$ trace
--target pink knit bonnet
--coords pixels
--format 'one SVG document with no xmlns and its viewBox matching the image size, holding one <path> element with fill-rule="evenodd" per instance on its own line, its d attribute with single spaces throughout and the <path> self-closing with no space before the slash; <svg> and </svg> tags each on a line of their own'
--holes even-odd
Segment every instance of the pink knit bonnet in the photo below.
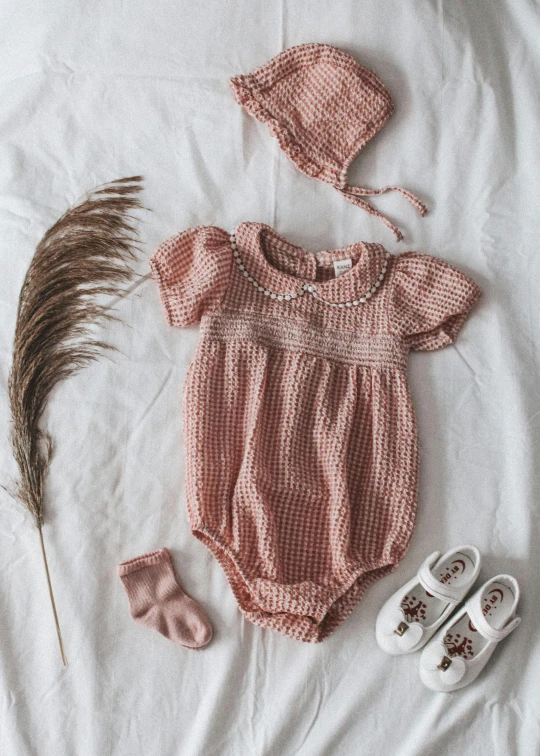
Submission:
<svg viewBox="0 0 540 756">
<path fill-rule="evenodd" d="M 293 47 L 281 52 L 251 74 L 232 77 L 230 83 L 235 99 L 260 121 L 268 123 L 269 128 L 286 154 L 302 172 L 332 185 L 349 201 L 381 219 L 394 233 L 399 242 L 403 237 L 399 229 L 362 197 L 376 195 L 393 190 L 402 193 L 423 216 L 427 211 L 425 205 L 411 193 L 398 186 L 388 186 L 376 190 L 348 185 L 347 178 L 349 166 L 363 147 L 384 125 L 392 113 L 394 107 L 388 90 L 376 75 L 343 51 L 325 44 L 310 43 Z"/>
</svg>

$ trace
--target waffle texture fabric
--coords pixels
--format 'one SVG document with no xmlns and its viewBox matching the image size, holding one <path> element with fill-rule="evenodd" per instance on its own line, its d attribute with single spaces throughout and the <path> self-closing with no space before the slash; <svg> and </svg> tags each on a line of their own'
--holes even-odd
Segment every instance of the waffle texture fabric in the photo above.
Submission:
<svg viewBox="0 0 540 756">
<path fill-rule="evenodd" d="M 392 571 L 404 556 L 412 534 L 417 504 L 418 464 L 417 429 L 406 376 L 408 350 L 433 350 L 453 342 L 481 292 L 475 282 L 441 259 L 412 251 L 391 258 L 380 244 L 359 242 L 337 250 L 314 253 L 291 243 L 262 223 L 241 223 L 232 237 L 223 229 L 210 226 L 187 229 L 159 245 L 150 262 L 169 325 L 183 327 L 200 322 L 200 341 L 182 387 L 188 517 L 192 531 L 221 563 L 243 614 L 251 622 L 306 642 L 320 642 L 347 618 L 370 584 Z M 350 268 L 335 277 L 340 264 Z"/>
<path fill-rule="evenodd" d="M 425 205 L 411 193 L 399 186 L 386 186 L 380 189 L 371 189 L 349 185 L 347 178 L 349 168 L 353 160 L 371 138 L 383 127 L 393 112 L 394 106 L 389 91 L 373 71 L 361 65 L 351 56 L 335 47 L 318 43 L 311 43 L 293 47 L 281 52 L 251 74 L 234 76 L 229 81 L 235 100 L 258 120 L 267 124 L 272 135 L 276 137 L 280 146 L 293 163 L 305 174 L 332 185 L 349 201 L 383 221 L 393 232 L 399 242 L 403 237 L 401 231 L 362 197 L 378 195 L 388 191 L 397 191 L 406 197 L 422 216 L 427 212 Z"/>
</svg>

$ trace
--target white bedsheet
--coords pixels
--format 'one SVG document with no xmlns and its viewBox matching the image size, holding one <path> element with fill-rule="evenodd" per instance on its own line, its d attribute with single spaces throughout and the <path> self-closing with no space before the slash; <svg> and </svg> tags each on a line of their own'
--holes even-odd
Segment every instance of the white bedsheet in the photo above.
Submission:
<svg viewBox="0 0 540 756">
<path fill-rule="evenodd" d="M 34 250 L 45 229 L 88 188 L 121 176 L 144 173 L 148 212 L 139 225 L 146 257 L 167 237 L 188 226 L 212 223 L 232 230 L 240 220 L 264 221 L 294 242 L 316 251 L 361 240 L 382 242 L 392 252 L 413 249 L 440 256 L 474 277 L 485 293 L 453 348 L 410 356 L 410 381 L 417 410 L 421 444 L 421 488 L 417 526 L 403 565 L 371 589 L 345 624 L 320 645 L 301 644 L 243 621 L 220 567 L 189 533 L 186 516 L 180 409 L 182 382 L 196 346 L 197 329 L 176 330 L 166 326 L 145 258 L 139 268 L 144 277 L 116 307 L 125 323 L 100 330 L 121 352 L 94 365 L 56 389 L 45 418 L 57 445 L 47 485 L 47 545 L 69 666 L 61 666 L 35 529 L 27 515 L 0 488 L 0 755 L 10 756 L 534 756 L 540 753 L 540 609 L 538 605 L 540 400 L 539 384 L 540 184 L 540 5 L 532 0 L 321 1 L 169 0 L 12 2 L 0 0 L 0 482 L 7 485 L 16 472 L 8 441 L 10 422 L 6 390 L 19 289 Z M 286 47 L 313 40 L 337 45 L 374 69 L 392 91 L 396 114 L 353 166 L 351 182 L 375 186 L 396 182 L 419 194 L 431 210 L 424 220 L 397 194 L 376 198 L 376 206 L 396 220 L 407 236 L 400 246 L 381 223 L 349 204 L 331 188 L 301 175 L 267 133 L 232 100 L 227 77 L 249 72 Z M 522 585 L 521 627 L 505 641 L 484 675 L 471 687 L 451 696 L 429 692 L 417 678 L 418 655 L 392 659 L 381 652 L 374 639 L 374 619 L 385 598 L 411 576 L 427 553 L 463 542 L 477 544 L 484 556 L 483 579 L 502 571 L 512 573 Z M 188 652 L 133 624 L 115 566 L 121 560 L 164 545 L 171 549 L 184 586 L 205 606 L 215 627 L 215 640 L 203 653 Z"/>
</svg>

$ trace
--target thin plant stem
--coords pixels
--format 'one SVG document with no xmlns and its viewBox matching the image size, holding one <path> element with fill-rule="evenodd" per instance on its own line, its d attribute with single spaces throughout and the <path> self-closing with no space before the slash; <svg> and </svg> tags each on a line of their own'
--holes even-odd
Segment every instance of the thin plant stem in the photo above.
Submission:
<svg viewBox="0 0 540 756">
<path fill-rule="evenodd" d="M 67 667 L 67 659 L 65 654 L 59 622 L 54 595 L 51 580 L 42 529 L 40 524 L 38 528 L 40 538 L 41 548 L 46 574 L 48 587 L 56 628 L 59 645 L 63 664 Z"/>
</svg>

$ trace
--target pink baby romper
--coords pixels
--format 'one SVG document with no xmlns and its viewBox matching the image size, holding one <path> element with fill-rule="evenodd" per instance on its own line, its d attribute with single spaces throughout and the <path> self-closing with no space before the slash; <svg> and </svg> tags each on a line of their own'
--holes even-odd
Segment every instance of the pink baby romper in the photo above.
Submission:
<svg viewBox="0 0 540 756">
<path fill-rule="evenodd" d="M 243 615 L 252 622 L 306 642 L 320 642 L 345 620 L 371 583 L 392 571 L 404 556 L 411 537 L 416 513 L 418 452 L 416 423 L 406 376 L 408 350 L 432 350 L 452 343 L 481 292 L 472 280 L 440 259 L 413 251 L 391 257 L 380 244 L 361 242 L 316 254 L 292 244 L 262 223 L 241 223 L 233 236 L 218 227 L 189 228 L 161 244 L 150 261 L 169 325 L 186 326 L 200 322 L 200 339 L 183 386 L 183 406 L 188 514 L 191 529 L 222 565 Z"/>
</svg>

